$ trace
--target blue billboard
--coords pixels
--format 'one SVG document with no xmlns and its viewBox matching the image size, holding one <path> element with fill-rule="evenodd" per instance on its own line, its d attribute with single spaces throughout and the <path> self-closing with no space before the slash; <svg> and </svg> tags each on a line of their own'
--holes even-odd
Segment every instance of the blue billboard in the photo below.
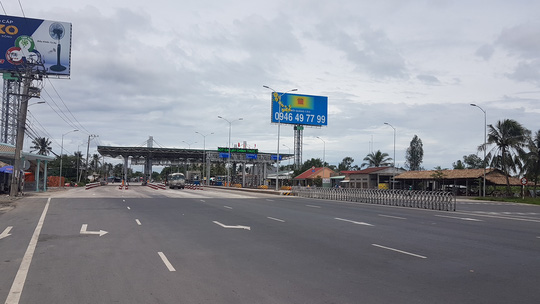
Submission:
<svg viewBox="0 0 540 304">
<path fill-rule="evenodd" d="M 0 15 L 0 71 L 5 72 L 16 71 L 23 67 L 24 62 L 28 62 L 40 65 L 42 66 L 35 69 L 44 70 L 45 74 L 70 76 L 71 44 L 72 27 L 70 23 Z"/>
<path fill-rule="evenodd" d="M 327 126 L 328 120 L 328 97 L 322 96 L 303 95 L 274 92 L 272 94 L 271 119 L 271 123 L 281 123 L 299 125 Z"/>
</svg>

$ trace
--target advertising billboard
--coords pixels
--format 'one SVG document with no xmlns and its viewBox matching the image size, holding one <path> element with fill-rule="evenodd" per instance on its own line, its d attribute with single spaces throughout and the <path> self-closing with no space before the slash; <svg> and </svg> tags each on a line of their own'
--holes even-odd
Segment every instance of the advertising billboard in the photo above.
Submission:
<svg viewBox="0 0 540 304">
<path fill-rule="evenodd" d="M 44 20 L 0 15 L 0 71 L 5 72 L 20 70 L 25 62 L 42 64 L 44 65 L 35 69 L 44 70 L 46 74 L 70 76 L 71 45 L 72 27 L 70 23 Z"/>
<path fill-rule="evenodd" d="M 328 98 L 324 96 L 303 95 L 274 92 L 272 94 L 271 119 L 271 123 L 280 123 L 300 125 L 323 126 L 327 126 L 328 120 Z"/>
</svg>

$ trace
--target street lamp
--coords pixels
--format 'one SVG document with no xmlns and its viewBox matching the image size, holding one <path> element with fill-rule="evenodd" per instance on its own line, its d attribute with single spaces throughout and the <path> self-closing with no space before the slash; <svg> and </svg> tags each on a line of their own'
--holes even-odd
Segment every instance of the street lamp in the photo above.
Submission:
<svg viewBox="0 0 540 304">
<path fill-rule="evenodd" d="M 205 154 L 205 140 L 206 136 L 214 134 L 213 132 L 205 135 L 199 132 L 195 131 L 195 132 L 203 137 L 203 184 L 205 181 L 205 173 L 206 175 L 205 166 L 206 159 Z M 207 182 L 206 180 L 206 184 L 208 184 Z"/>
<path fill-rule="evenodd" d="M 289 152 L 288 154 L 290 154 L 290 147 L 285 144 L 283 144 L 283 146 L 288 148 Z M 290 166 L 290 157 L 288 160 L 288 166 Z"/>
<path fill-rule="evenodd" d="M 189 143 L 185 141 L 181 141 L 184 143 L 188 145 L 188 149 L 192 149 L 189 147 L 193 144 L 198 143 L 196 142 Z"/>
<path fill-rule="evenodd" d="M 282 115 L 279 115 L 278 116 L 278 130 L 277 147 L 276 168 L 276 191 L 279 191 L 279 168 L 280 162 L 279 158 L 280 136 L 280 127 Z M 297 89 L 295 88 L 281 94 L 279 94 L 273 89 L 268 86 L 264 85 L 263 86 L 263 87 L 273 91 L 273 101 L 274 101 L 278 102 L 279 110 L 279 114 L 281 114 L 282 109 L 280 104 L 281 98 L 284 94 L 295 91 L 297 91 Z"/>
<path fill-rule="evenodd" d="M 483 175 L 483 197 L 485 197 L 486 185 L 486 159 L 487 131 L 487 115 L 485 110 L 481 107 L 475 104 L 471 103 L 471 106 L 479 108 L 484 114 L 484 141 L 483 150 L 484 154 L 483 163 L 484 170 Z"/>
<path fill-rule="evenodd" d="M 317 136 L 317 138 L 321 140 L 322 142 L 323 140 L 323 177 L 324 179 L 325 167 L 325 142 L 321 137 Z"/>
<path fill-rule="evenodd" d="M 394 190 L 395 178 L 396 167 L 395 164 L 395 151 L 396 133 L 396 129 L 390 124 L 386 122 L 384 124 L 389 126 L 394 130 L 393 147 L 394 151 L 393 156 L 393 173 L 392 186 L 392 190 Z"/>
<path fill-rule="evenodd" d="M 231 156 L 231 150 L 230 146 L 231 138 L 231 134 L 232 122 L 237 121 L 243 120 L 243 118 L 239 118 L 235 120 L 231 121 L 230 121 L 220 116 L 217 117 L 224 120 L 229 124 L 228 144 L 228 160 L 229 160 L 227 168 L 227 184 L 230 188 L 230 176 Z"/>
<path fill-rule="evenodd" d="M 80 131 L 77 129 L 70 131 L 66 133 L 62 134 L 61 146 L 60 163 L 60 172 L 59 187 L 61 187 L 62 181 L 62 170 L 63 162 L 62 164 L 63 156 L 63 140 L 64 136 L 70 133 Z"/>
</svg>

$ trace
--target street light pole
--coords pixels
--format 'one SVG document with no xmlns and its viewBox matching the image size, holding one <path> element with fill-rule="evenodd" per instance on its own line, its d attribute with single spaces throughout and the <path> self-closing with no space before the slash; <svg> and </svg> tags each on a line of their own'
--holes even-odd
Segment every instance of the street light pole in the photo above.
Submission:
<svg viewBox="0 0 540 304">
<path fill-rule="evenodd" d="M 393 145 L 393 175 L 392 186 L 392 190 L 396 189 L 395 188 L 395 174 L 396 170 L 395 161 L 395 151 L 396 133 L 396 129 L 390 124 L 386 122 L 384 124 L 389 126 L 394 130 Z"/>
<path fill-rule="evenodd" d="M 278 135 L 277 144 L 276 171 L 276 191 L 279 191 L 279 168 L 280 162 L 279 158 L 280 154 L 279 155 L 280 139 L 280 128 L 282 116 L 281 114 L 282 110 L 280 105 L 281 97 L 285 94 L 290 92 L 297 91 L 297 89 L 295 88 L 281 94 L 279 94 L 273 89 L 268 86 L 264 85 L 263 86 L 263 87 L 273 91 L 273 100 L 277 102 L 278 102 L 279 109 L 278 120 Z"/>
<path fill-rule="evenodd" d="M 61 187 L 62 181 L 62 173 L 63 161 L 62 163 L 63 157 L 63 140 L 64 136 L 70 133 L 80 131 L 77 129 L 70 131 L 66 133 L 62 134 L 61 146 L 60 163 L 60 172 L 59 187 Z"/>
<path fill-rule="evenodd" d="M 205 140 L 206 136 L 214 134 L 213 132 L 205 135 L 201 133 L 196 131 L 195 133 L 196 133 L 202 136 L 203 138 L 203 185 L 206 181 L 206 184 L 208 184 L 206 180 L 205 177 L 206 172 L 205 169 L 206 158 L 205 155 Z"/>
<path fill-rule="evenodd" d="M 231 150 L 230 146 L 231 138 L 231 134 L 232 122 L 234 121 L 238 121 L 243 120 L 243 118 L 239 118 L 236 120 L 230 121 L 220 116 L 217 117 L 224 120 L 229 124 L 228 143 L 228 158 L 227 175 L 227 186 L 230 187 L 230 168 L 229 168 L 231 165 Z"/>
<path fill-rule="evenodd" d="M 289 151 L 289 156 L 290 154 L 290 147 L 289 147 L 285 144 L 282 145 L 286 147 L 287 147 Z M 290 166 L 290 157 L 288 160 L 288 166 Z M 290 171 L 290 168 L 289 169 Z"/>
<path fill-rule="evenodd" d="M 483 163 L 484 170 L 483 175 L 483 197 L 485 197 L 486 185 L 486 159 L 487 131 L 487 115 L 485 110 L 481 107 L 475 104 L 471 103 L 471 106 L 479 108 L 484 114 L 484 141 L 483 150 L 484 154 Z"/>
</svg>

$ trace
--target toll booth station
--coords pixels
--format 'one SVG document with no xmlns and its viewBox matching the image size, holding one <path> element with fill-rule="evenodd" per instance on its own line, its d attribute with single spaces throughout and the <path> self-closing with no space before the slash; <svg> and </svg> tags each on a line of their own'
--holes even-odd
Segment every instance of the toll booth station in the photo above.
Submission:
<svg viewBox="0 0 540 304">
<path fill-rule="evenodd" d="M 98 146 L 97 149 L 100 155 L 115 158 L 122 157 L 124 161 L 124 180 L 127 176 L 127 170 L 130 159 L 132 165 L 143 165 L 144 183 L 151 179 L 152 166 L 156 165 L 163 166 L 176 166 L 192 164 L 204 164 L 205 172 L 204 176 L 210 179 L 210 169 L 212 164 L 217 163 L 243 164 L 241 177 L 235 176 L 232 181 L 242 184 L 242 187 L 257 187 L 264 184 L 268 177 L 269 168 L 275 165 L 277 157 L 276 153 L 267 153 L 261 152 L 256 149 L 232 148 L 219 148 L 215 150 L 189 149 L 167 148 L 141 147 L 126 147 Z M 294 154 L 279 154 L 280 161 L 294 158 Z M 251 166 L 251 174 L 247 175 L 245 168 Z"/>
</svg>

